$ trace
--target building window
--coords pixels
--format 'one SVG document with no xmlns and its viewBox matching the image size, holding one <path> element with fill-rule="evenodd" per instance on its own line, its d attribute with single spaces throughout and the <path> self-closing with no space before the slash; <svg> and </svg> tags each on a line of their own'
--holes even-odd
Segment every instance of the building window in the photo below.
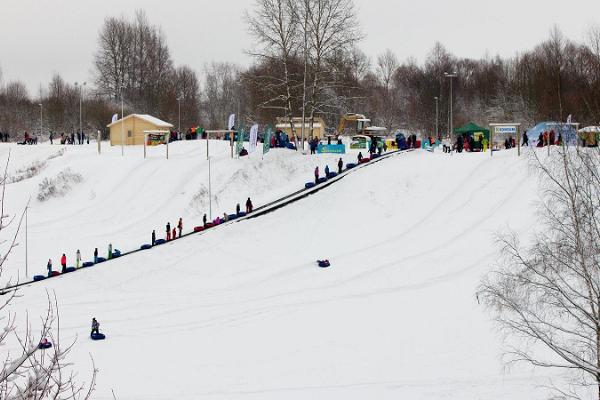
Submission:
<svg viewBox="0 0 600 400">
<path fill-rule="evenodd" d="M 130 130 L 128 130 L 128 137 L 132 137 L 132 131 Z"/>
</svg>

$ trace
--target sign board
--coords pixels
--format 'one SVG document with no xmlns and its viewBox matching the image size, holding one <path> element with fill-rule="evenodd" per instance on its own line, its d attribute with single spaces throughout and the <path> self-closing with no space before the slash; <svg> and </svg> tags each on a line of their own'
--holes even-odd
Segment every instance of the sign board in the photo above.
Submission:
<svg viewBox="0 0 600 400">
<path fill-rule="evenodd" d="M 147 145 L 150 146 L 154 146 L 162 144 L 166 144 L 166 134 L 158 133 L 148 133 L 147 136 Z"/>
<path fill-rule="evenodd" d="M 345 145 L 341 144 L 337 144 L 327 145 L 319 144 L 317 147 L 317 153 L 322 154 L 345 154 Z"/>
<path fill-rule="evenodd" d="M 365 136 L 354 136 L 351 141 L 350 148 L 351 149 L 368 149 L 369 147 L 368 138 Z"/>
<path fill-rule="evenodd" d="M 517 133 L 517 126 L 494 126 L 494 133 L 497 134 L 509 134 L 516 135 Z"/>
</svg>

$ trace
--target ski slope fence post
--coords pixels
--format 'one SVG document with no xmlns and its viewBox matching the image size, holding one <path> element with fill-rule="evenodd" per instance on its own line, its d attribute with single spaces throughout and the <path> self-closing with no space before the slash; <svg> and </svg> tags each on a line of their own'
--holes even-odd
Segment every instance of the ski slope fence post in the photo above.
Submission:
<svg viewBox="0 0 600 400">
<path fill-rule="evenodd" d="M 169 146 L 170 136 L 170 132 L 166 134 L 166 158 L 168 161 L 169 157 Z"/>
<path fill-rule="evenodd" d="M 97 141 L 98 153 L 100 156 L 101 152 L 101 134 L 100 130 L 97 130 Z"/>
<path fill-rule="evenodd" d="M 147 146 L 148 134 L 146 133 L 144 133 L 144 141 L 143 145 L 144 155 L 144 159 L 146 159 L 147 153 L 146 144 Z"/>
</svg>

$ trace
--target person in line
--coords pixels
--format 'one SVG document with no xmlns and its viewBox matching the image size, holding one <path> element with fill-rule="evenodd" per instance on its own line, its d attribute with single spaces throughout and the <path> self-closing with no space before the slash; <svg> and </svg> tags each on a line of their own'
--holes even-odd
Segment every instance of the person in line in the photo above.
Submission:
<svg viewBox="0 0 600 400">
<path fill-rule="evenodd" d="M 52 261 L 53 260 L 49 259 L 47 264 L 48 276 L 49 277 L 53 276 L 52 275 Z"/>
<path fill-rule="evenodd" d="M 96 264 L 98 260 L 98 248 L 95 248 L 94 253 L 94 264 Z"/>
<path fill-rule="evenodd" d="M 170 222 L 168 222 L 166 226 L 166 240 L 169 241 L 171 240 L 171 231 Z"/>
<path fill-rule="evenodd" d="M 316 184 L 318 183 L 319 175 L 319 170 L 318 166 L 316 166 L 314 171 L 315 183 Z"/>
<path fill-rule="evenodd" d="M 62 274 L 63 273 L 67 272 L 66 271 L 67 262 L 66 255 L 63 253 L 61 257 Z"/>
<path fill-rule="evenodd" d="M 524 131 L 522 141 L 522 148 L 523 146 L 528 147 L 529 145 L 529 141 L 527 133 L 527 131 Z"/>
<path fill-rule="evenodd" d="M 156 242 L 156 234 L 154 229 L 152 232 L 151 240 L 152 246 L 155 246 Z"/>
<path fill-rule="evenodd" d="M 338 173 L 341 174 L 343 169 L 343 161 L 341 157 L 340 158 L 338 162 Z"/>
<path fill-rule="evenodd" d="M 229 217 L 227 213 L 225 212 L 223 215 L 223 221 L 225 222 L 229 221 Z"/>
<path fill-rule="evenodd" d="M 253 205 L 251 200 L 249 196 L 246 202 L 246 212 L 247 214 L 251 213 L 253 209 Z"/>
<path fill-rule="evenodd" d="M 241 210 L 240 205 L 241 204 L 237 203 L 236 208 L 236 215 L 239 215 Z"/>
<path fill-rule="evenodd" d="M 363 157 L 362 152 L 359 152 L 358 156 L 357 157 L 359 163 L 362 161 Z"/>
<path fill-rule="evenodd" d="M 177 234 L 176 227 L 173 227 L 172 234 L 172 238 L 174 241 L 177 237 Z"/>
<path fill-rule="evenodd" d="M 178 229 L 178 237 L 181 238 L 182 234 L 183 224 L 182 219 L 180 216 L 177 227 Z"/>
<path fill-rule="evenodd" d="M 98 334 L 99 334 L 99 328 L 100 324 L 99 323 L 96 319 L 95 316 L 92 320 L 91 335 Z"/>
<path fill-rule="evenodd" d="M 113 248 L 111 243 L 109 243 L 108 248 L 108 256 L 107 258 L 108 260 L 112 259 L 113 253 Z"/>
<path fill-rule="evenodd" d="M 205 213 L 203 216 L 203 226 L 206 227 L 207 223 L 207 216 Z"/>
<path fill-rule="evenodd" d="M 325 177 L 329 177 L 329 175 L 330 171 L 328 166 L 327 164 L 324 171 L 325 173 Z"/>
<path fill-rule="evenodd" d="M 80 268 L 81 260 L 81 253 L 79 249 L 78 249 L 76 253 L 76 268 Z"/>
</svg>

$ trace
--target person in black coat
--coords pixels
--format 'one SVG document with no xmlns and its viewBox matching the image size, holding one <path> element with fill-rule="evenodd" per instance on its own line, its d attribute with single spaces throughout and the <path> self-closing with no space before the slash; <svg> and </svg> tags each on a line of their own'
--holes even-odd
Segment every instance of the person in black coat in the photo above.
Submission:
<svg viewBox="0 0 600 400">
<path fill-rule="evenodd" d="M 462 153 L 464 144 L 462 135 L 459 135 L 457 139 L 457 149 L 458 153 Z"/>
<path fill-rule="evenodd" d="M 247 214 L 252 212 L 253 206 L 253 205 L 249 196 L 246 202 L 246 212 Z"/>
<path fill-rule="evenodd" d="M 343 161 L 341 157 L 338 162 L 338 173 L 341 174 L 343 169 Z"/>
<path fill-rule="evenodd" d="M 156 234 L 154 229 L 152 232 L 152 236 L 151 238 L 152 242 L 152 246 L 154 246 L 156 242 Z"/>
<path fill-rule="evenodd" d="M 522 142 L 522 146 L 529 146 L 528 139 L 527 131 L 526 130 L 523 134 Z"/>
<path fill-rule="evenodd" d="M 362 152 L 359 152 L 358 156 L 357 157 L 359 164 L 363 158 Z"/>
</svg>

